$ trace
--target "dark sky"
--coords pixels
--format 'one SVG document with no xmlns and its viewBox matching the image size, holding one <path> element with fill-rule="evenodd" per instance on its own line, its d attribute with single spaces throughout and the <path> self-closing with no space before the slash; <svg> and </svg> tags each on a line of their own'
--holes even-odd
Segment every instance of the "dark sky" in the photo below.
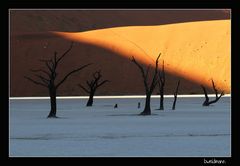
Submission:
<svg viewBox="0 0 240 166">
<path fill-rule="evenodd" d="M 226 19 L 230 19 L 230 10 L 225 10 L 220 10 L 13 10 L 10 12 L 11 28 L 12 33 L 36 32 L 55 31 L 73 31 L 77 32 L 104 28 L 124 26 L 143 25 L 160 25 L 165 24 L 186 22 L 195 21 L 213 20 Z"/>
</svg>

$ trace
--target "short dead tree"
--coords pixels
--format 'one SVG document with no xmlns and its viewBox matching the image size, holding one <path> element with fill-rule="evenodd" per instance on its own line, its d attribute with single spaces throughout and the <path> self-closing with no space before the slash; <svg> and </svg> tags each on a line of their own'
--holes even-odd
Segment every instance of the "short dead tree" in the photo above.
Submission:
<svg viewBox="0 0 240 166">
<path fill-rule="evenodd" d="M 215 99 L 211 101 L 209 101 L 209 99 L 206 88 L 202 85 L 201 86 L 204 92 L 205 96 L 205 100 L 202 105 L 205 106 L 209 106 L 209 105 L 217 102 L 224 94 L 223 90 L 219 96 L 218 92 L 219 93 L 215 85 L 213 79 L 212 81 L 212 86 L 216 96 L 215 95 Z"/>
<path fill-rule="evenodd" d="M 102 77 L 101 70 L 99 70 L 92 74 L 93 77 L 92 80 L 88 81 L 86 81 L 87 87 L 82 86 L 84 85 L 79 84 L 77 85 L 81 88 L 87 93 L 89 94 L 89 98 L 87 103 L 86 106 L 88 107 L 93 105 L 93 98 L 97 89 L 103 85 L 108 82 L 111 82 L 108 80 L 101 80 Z"/>
<path fill-rule="evenodd" d="M 177 86 L 177 87 L 174 94 L 174 101 L 172 106 L 172 110 L 175 110 L 175 106 L 176 104 L 178 91 L 180 83 L 180 81 L 179 79 Z"/>
</svg>

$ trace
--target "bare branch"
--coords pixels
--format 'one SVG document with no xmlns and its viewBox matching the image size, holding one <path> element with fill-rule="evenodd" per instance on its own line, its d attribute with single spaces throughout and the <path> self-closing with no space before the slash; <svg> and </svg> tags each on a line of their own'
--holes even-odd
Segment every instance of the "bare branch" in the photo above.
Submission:
<svg viewBox="0 0 240 166">
<path fill-rule="evenodd" d="M 165 84 L 165 76 L 164 63 L 164 59 L 163 62 L 163 67 L 161 73 L 160 80 L 163 85 Z"/>
<path fill-rule="evenodd" d="M 209 96 L 208 98 L 207 92 L 204 86 L 201 85 L 204 91 L 205 96 L 205 100 L 203 104 L 203 106 L 207 106 L 211 104 L 216 103 L 224 94 L 224 92 L 220 92 L 222 93 L 218 96 L 218 91 L 215 85 L 213 79 L 212 82 L 212 86 L 216 96 L 214 100 L 210 101 L 209 100 Z"/>
<path fill-rule="evenodd" d="M 180 83 L 180 80 L 178 80 L 176 91 L 175 90 L 174 96 L 177 96 L 178 91 Z"/>
<path fill-rule="evenodd" d="M 102 78 L 101 71 L 100 69 L 98 72 L 97 70 L 94 74 L 93 72 L 93 76 L 95 79 L 99 79 L 101 76 Z"/>
<path fill-rule="evenodd" d="M 216 98 L 220 98 L 223 94 L 224 96 L 224 92 L 222 91 L 219 97 L 218 95 L 218 91 L 215 85 L 213 80 L 212 79 L 212 84 L 216 97 Z"/>
<path fill-rule="evenodd" d="M 52 70 L 53 69 L 54 72 L 56 68 L 56 65 L 54 61 L 54 58 L 49 61 L 49 62 L 51 65 Z"/>
<path fill-rule="evenodd" d="M 209 98 L 207 94 L 206 88 L 202 85 L 201 86 L 203 90 L 205 95 L 205 98 L 208 102 L 209 100 Z"/>
<path fill-rule="evenodd" d="M 212 82 L 212 86 L 216 96 L 217 99 L 218 97 L 218 91 L 215 86 L 213 79 L 211 80 Z"/>
<path fill-rule="evenodd" d="M 149 72 L 151 65 L 149 64 L 147 68 L 146 75 L 146 80 L 148 80 Z"/>
<path fill-rule="evenodd" d="M 155 70 L 153 78 L 151 84 L 150 91 L 152 92 L 154 89 L 157 83 L 158 77 L 157 78 L 158 70 L 158 61 L 160 57 L 161 53 L 160 53 L 157 58 L 155 64 Z"/>
<path fill-rule="evenodd" d="M 86 82 L 89 87 L 93 86 L 92 85 L 92 81 L 91 83 L 87 80 Z"/>
<path fill-rule="evenodd" d="M 215 103 L 221 98 L 222 94 L 222 92 L 220 96 L 215 98 L 216 99 L 209 102 L 208 101 L 208 105 Z"/>
<path fill-rule="evenodd" d="M 29 77 L 25 76 L 23 77 L 30 81 L 38 85 L 45 86 L 43 87 L 48 87 L 48 86 L 40 82 L 36 81 Z"/>
<path fill-rule="evenodd" d="M 135 59 L 133 55 L 131 61 L 135 63 L 141 71 L 144 78 L 145 78 L 145 73 L 143 68 Z"/>
<path fill-rule="evenodd" d="M 30 71 L 35 72 L 40 72 L 44 73 L 50 77 L 50 73 L 49 73 L 46 71 L 42 69 L 37 69 L 33 70 L 35 69 L 30 69 Z"/>
<path fill-rule="evenodd" d="M 47 62 L 45 62 L 45 64 L 51 73 L 54 72 L 53 68 L 49 65 L 49 61 Z"/>
<path fill-rule="evenodd" d="M 41 79 L 43 83 L 46 83 L 44 84 L 49 85 L 49 81 L 51 81 L 42 76 L 37 74 L 35 74 L 35 76 Z"/>
<path fill-rule="evenodd" d="M 73 42 L 71 42 L 69 49 L 64 52 L 56 61 L 56 64 L 58 64 L 65 55 L 71 50 L 73 46 Z"/>
<path fill-rule="evenodd" d="M 86 65 L 85 65 L 70 72 L 56 85 L 56 88 L 58 88 L 68 77 L 74 73 L 79 71 L 85 68 L 90 65 L 92 64 L 88 64 Z"/>
<path fill-rule="evenodd" d="M 148 86 L 146 76 L 143 68 L 135 59 L 133 55 L 131 61 L 136 64 L 139 69 L 140 69 L 142 76 L 142 77 L 144 81 L 144 85 L 147 92 L 149 91 L 149 87 Z"/>
<path fill-rule="evenodd" d="M 93 79 L 91 83 L 93 84 L 91 84 L 93 89 L 96 89 L 98 86 L 98 82 L 101 78 L 102 76 L 100 72 L 102 71 L 100 70 L 98 71 L 93 74 L 94 80 Z"/>
<path fill-rule="evenodd" d="M 111 82 L 109 80 L 105 80 L 103 81 L 99 84 L 96 85 L 96 87 L 99 87 L 108 82 Z"/>
<path fill-rule="evenodd" d="M 166 85 L 165 84 L 165 74 L 163 69 L 162 73 L 160 70 L 158 76 L 159 82 L 158 80 L 159 87 L 162 86 Z"/>
<path fill-rule="evenodd" d="M 85 91 L 85 92 L 90 93 L 90 91 L 86 89 L 83 85 L 79 84 L 77 85 Z"/>
<path fill-rule="evenodd" d="M 224 95 L 224 91 L 222 91 L 220 95 L 221 96 L 223 96 Z"/>
</svg>

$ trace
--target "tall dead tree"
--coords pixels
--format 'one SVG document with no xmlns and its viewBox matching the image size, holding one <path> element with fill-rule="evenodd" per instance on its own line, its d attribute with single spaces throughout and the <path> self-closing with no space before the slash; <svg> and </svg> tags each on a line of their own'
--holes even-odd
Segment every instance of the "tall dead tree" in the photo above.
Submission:
<svg viewBox="0 0 240 166">
<path fill-rule="evenodd" d="M 210 101 L 209 100 L 209 99 L 206 88 L 202 85 L 201 86 L 204 92 L 205 96 L 205 100 L 202 105 L 205 106 L 209 106 L 209 105 L 217 102 L 224 94 L 223 90 L 219 96 L 218 94 L 218 90 L 217 90 L 213 80 L 212 81 L 212 86 L 216 96 L 214 100 Z"/>
<path fill-rule="evenodd" d="M 159 71 L 159 76 L 158 74 L 159 78 L 158 85 L 159 89 L 160 99 L 160 106 L 159 110 L 164 110 L 164 93 L 165 79 L 164 63 L 164 62 L 163 60 L 163 65 L 162 70 Z"/>
<path fill-rule="evenodd" d="M 27 76 L 24 76 L 25 78 L 33 83 L 44 87 L 48 89 L 48 91 L 50 98 L 51 109 L 49 114 L 48 117 L 49 118 L 57 118 L 56 114 L 57 108 L 56 100 L 57 90 L 67 79 L 69 76 L 85 68 L 91 64 L 87 64 L 80 67 L 71 71 L 64 76 L 58 83 L 56 83 L 56 79 L 58 74 L 56 71 L 58 66 L 61 61 L 73 47 L 73 43 L 72 42 L 70 46 L 61 56 L 57 57 L 57 52 L 54 52 L 54 57 L 48 60 L 39 60 L 44 63 L 46 67 L 46 69 L 42 69 L 30 70 L 31 72 L 35 73 L 34 76 L 38 79 L 34 79 Z"/>
<path fill-rule="evenodd" d="M 180 83 L 180 81 L 179 79 L 177 86 L 177 87 L 174 94 L 174 101 L 172 106 L 172 110 L 175 110 L 175 106 L 176 104 L 178 91 Z"/>
<path fill-rule="evenodd" d="M 145 103 L 145 107 L 143 111 L 143 112 L 140 113 L 140 115 L 151 115 L 151 111 L 150 104 L 151 96 L 156 86 L 158 81 L 158 76 L 157 78 L 158 72 L 158 61 L 160 57 L 161 53 L 160 53 L 157 58 L 155 63 L 155 67 L 152 79 L 149 85 L 148 81 L 150 65 L 147 67 L 146 72 L 143 67 L 136 61 L 134 57 L 132 57 L 131 61 L 138 67 L 141 73 L 143 79 L 145 90 L 146 98 Z"/>
<path fill-rule="evenodd" d="M 93 98 L 97 89 L 106 83 L 110 81 L 108 80 L 103 80 L 101 81 L 102 76 L 101 74 L 101 70 L 99 70 L 92 74 L 93 78 L 91 81 L 86 81 L 87 87 L 82 86 L 84 85 L 78 84 L 79 88 L 80 87 L 87 93 L 89 94 L 89 98 L 87 103 L 86 106 L 92 106 L 93 102 Z"/>
</svg>

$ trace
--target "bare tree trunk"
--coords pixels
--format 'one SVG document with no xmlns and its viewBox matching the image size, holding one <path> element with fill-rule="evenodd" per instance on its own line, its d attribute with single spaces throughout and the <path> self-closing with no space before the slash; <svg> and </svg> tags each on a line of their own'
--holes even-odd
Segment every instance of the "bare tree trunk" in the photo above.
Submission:
<svg viewBox="0 0 240 166">
<path fill-rule="evenodd" d="M 144 111 L 139 114 L 141 115 L 151 115 L 151 110 L 150 106 L 151 94 L 148 93 L 146 96 L 145 105 Z"/>
<path fill-rule="evenodd" d="M 48 116 L 48 118 L 57 118 L 56 115 L 57 106 L 56 103 L 56 89 L 54 88 L 50 89 L 49 90 L 50 100 L 51 108 L 50 112 Z"/>
<path fill-rule="evenodd" d="M 163 63 L 162 69 L 163 70 L 159 71 L 159 79 L 158 83 L 159 87 L 160 99 L 160 109 L 158 110 L 164 110 L 164 93 L 165 79 L 165 75 L 164 64 L 164 60 Z"/>
<path fill-rule="evenodd" d="M 174 100 L 172 108 L 172 110 L 175 110 L 175 107 L 177 99 L 178 90 L 180 82 L 180 81 L 179 79 L 176 90 L 174 94 Z"/>
<path fill-rule="evenodd" d="M 93 99 L 94 93 L 90 93 L 88 101 L 86 106 L 88 106 L 86 107 L 92 106 L 93 102 Z"/>
<path fill-rule="evenodd" d="M 176 100 L 177 100 L 177 96 L 174 96 L 174 100 L 172 108 L 172 110 L 175 110 Z"/>
<path fill-rule="evenodd" d="M 161 86 L 160 95 L 160 110 L 164 110 L 164 104 L 163 106 L 164 100 L 164 90 L 163 86 Z"/>
<path fill-rule="evenodd" d="M 209 98 L 207 94 L 207 92 L 204 86 L 201 86 L 204 92 L 205 96 L 205 100 L 203 104 L 201 105 L 205 106 L 209 106 Z"/>
</svg>

